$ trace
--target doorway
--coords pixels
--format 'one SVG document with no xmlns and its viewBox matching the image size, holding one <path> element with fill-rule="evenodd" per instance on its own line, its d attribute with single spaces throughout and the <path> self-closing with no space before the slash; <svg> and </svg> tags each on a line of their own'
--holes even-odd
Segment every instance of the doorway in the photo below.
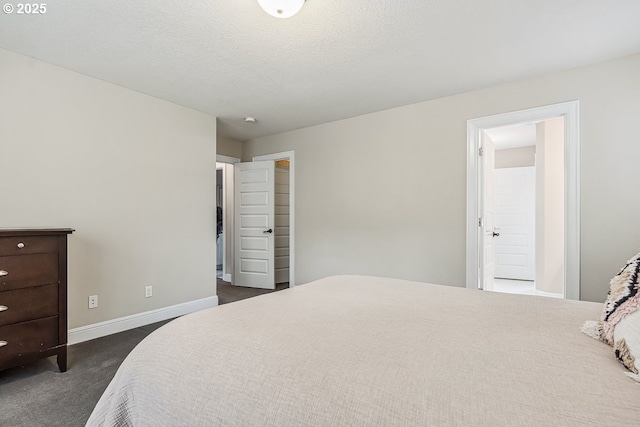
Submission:
<svg viewBox="0 0 640 427">
<path fill-rule="evenodd" d="M 535 263 L 534 277 L 542 288 L 542 282 L 560 285 L 558 293 L 568 299 L 579 299 L 579 105 L 578 100 L 560 104 L 475 119 L 468 121 L 467 156 L 467 288 L 493 290 L 496 267 L 500 271 L 501 264 L 515 266 L 517 257 L 521 265 L 519 269 L 524 270 L 532 267 L 524 262 L 523 254 L 513 253 L 514 249 L 524 251 L 531 249 L 531 241 L 522 241 L 522 231 L 511 228 L 516 217 L 500 211 L 499 203 L 504 203 L 504 193 L 500 194 L 501 200 L 496 199 L 496 188 L 487 187 L 487 181 L 495 184 L 495 157 L 494 144 L 489 135 L 498 128 L 525 126 L 536 126 L 537 133 L 545 133 L 544 123 L 561 122 L 562 142 L 553 148 L 560 150 L 554 153 L 546 152 L 537 145 L 535 157 L 538 169 L 545 161 L 560 163 L 560 176 L 554 187 L 540 178 L 545 176 L 539 169 L 535 174 L 535 181 L 546 196 L 559 196 L 553 192 L 553 188 L 561 190 L 559 227 L 557 222 L 550 221 L 543 209 L 546 198 L 538 201 L 541 191 L 536 192 Z M 499 256 L 511 238 L 511 245 L 515 238 L 520 238 L 520 248 L 510 247 L 511 261 Z M 559 251 L 560 267 L 555 263 L 542 262 L 545 258 L 550 258 L 554 249 Z M 526 177 L 519 179 L 522 188 L 509 190 L 519 193 L 527 186 Z M 540 237 L 541 230 L 545 227 L 538 224 L 541 219 L 546 221 L 547 232 Z M 521 225 L 528 221 L 521 216 L 517 221 Z M 501 235 L 506 226 L 507 233 Z M 557 241 L 552 244 L 554 235 Z"/>
<path fill-rule="evenodd" d="M 223 173 L 224 169 L 224 163 L 216 163 L 216 279 L 222 279 L 224 271 L 223 269 L 224 255 L 224 235 L 223 231 L 224 195 L 223 187 L 224 181 Z"/>
<path fill-rule="evenodd" d="M 498 292 L 548 296 L 562 299 L 564 292 L 564 117 L 558 117 L 531 123 L 524 123 L 483 130 L 482 138 L 491 140 L 494 150 L 486 150 L 485 156 L 494 155 L 493 161 L 484 161 L 484 168 L 493 165 L 493 171 L 485 171 L 484 183 L 494 188 L 490 191 L 483 191 L 484 198 L 493 197 L 491 201 L 482 200 L 481 205 L 493 207 L 493 229 L 491 233 L 484 233 L 484 238 L 491 241 L 493 248 L 493 276 L 483 283 L 483 289 Z"/>
<path fill-rule="evenodd" d="M 216 221 L 217 225 L 216 252 L 216 274 L 217 278 L 228 283 L 232 281 L 233 261 L 233 188 L 234 164 L 240 162 L 239 158 L 230 157 L 222 155 L 217 155 L 216 162 Z"/>
<path fill-rule="evenodd" d="M 295 161 L 294 150 L 252 157 L 254 161 L 275 161 L 275 221 L 274 225 L 275 243 L 275 285 L 288 283 L 288 287 L 295 287 L 295 279 Z"/>
<path fill-rule="evenodd" d="M 232 284 L 241 287 L 272 289 L 284 286 L 292 288 L 295 284 L 295 175 L 294 151 L 285 152 L 253 157 L 251 162 L 234 164 L 233 184 L 232 248 Z"/>
</svg>

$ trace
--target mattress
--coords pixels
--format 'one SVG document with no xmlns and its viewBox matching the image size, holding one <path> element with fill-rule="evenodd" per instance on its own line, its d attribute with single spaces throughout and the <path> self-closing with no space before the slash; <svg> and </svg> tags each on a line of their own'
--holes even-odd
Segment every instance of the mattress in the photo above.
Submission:
<svg viewBox="0 0 640 427">
<path fill-rule="evenodd" d="M 603 304 L 520 295 L 502 294 L 393 279 L 361 276 L 335 276 L 275 293 L 208 309 L 178 318 L 150 334 L 126 358 L 92 413 L 87 426 L 460 426 L 628 426 L 640 423 L 640 386 L 624 374 L 624 367 L 616 361 L 610 347 L 579 332 L 584 320 L 598 318 Z"/>
</svg>

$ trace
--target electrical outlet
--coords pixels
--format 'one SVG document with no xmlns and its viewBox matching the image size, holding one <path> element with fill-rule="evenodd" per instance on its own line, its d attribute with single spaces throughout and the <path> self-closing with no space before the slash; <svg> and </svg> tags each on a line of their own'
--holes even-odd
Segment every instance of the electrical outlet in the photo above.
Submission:
<svg viewBox="0 0 640 427">
<path fill-rule="evenodd" d="M 145 289 L 145 298 L 147 298 L 152 297 L 153 293 L 152 290 L 152 286 L 146 286 Z"/>
<path fill-rule="evenodd" d="M 98 306 L 98 295 L 93 295 L 88 297 L 88 308 L 90 309 L 99 307 Z"/>
</svg>

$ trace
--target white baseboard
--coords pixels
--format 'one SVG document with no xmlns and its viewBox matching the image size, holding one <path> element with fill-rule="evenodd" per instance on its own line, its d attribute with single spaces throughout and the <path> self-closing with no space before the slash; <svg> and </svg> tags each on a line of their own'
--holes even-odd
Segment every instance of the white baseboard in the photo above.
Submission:
<svg viewBox="0 0 640 427">
<path fill-rule="evenodd" d="M 232 283 L 231 282 L 231 274 L 223 274 L 222 280 L 226 282 Z"/>
<path fill-rule="evenodd" d="M 68 344 L 71 345 L 117 333 L 165 320 L 173 318 L 218 305 L 218 296 L 213 296 L 205 298 L 145 312 L 119 318 L 76 328 L 69 330 L 68 335 Z"/>
</svg>

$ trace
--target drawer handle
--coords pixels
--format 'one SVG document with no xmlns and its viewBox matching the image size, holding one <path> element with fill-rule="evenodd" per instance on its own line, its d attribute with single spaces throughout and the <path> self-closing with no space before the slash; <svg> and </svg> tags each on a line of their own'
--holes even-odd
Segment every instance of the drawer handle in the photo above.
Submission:
<svg viewBox="0 0 640 427">
<path fill-rule="evenodd" d="M 6 346 L 8 343 L 7 341 L 0 341 L 0 347 Z"/>
<path fill-rule="evenodd" d="M 8 310 L 8 307 L 3 305 L 0 305 L 0 312 L 2 312 Z"/>
<path fill-rule="evenodd" d="M 7 276 L 9 273 L 8 272 L 4 270 L 0 270 L 0 277 Z"/>
<path fill-rule="evenodd" d="M 24 248 L 25 246 L 26 245 L 22 242 L 20 242 L 17 244 L 17 248 L 20 249 Z"/>
</svg>

